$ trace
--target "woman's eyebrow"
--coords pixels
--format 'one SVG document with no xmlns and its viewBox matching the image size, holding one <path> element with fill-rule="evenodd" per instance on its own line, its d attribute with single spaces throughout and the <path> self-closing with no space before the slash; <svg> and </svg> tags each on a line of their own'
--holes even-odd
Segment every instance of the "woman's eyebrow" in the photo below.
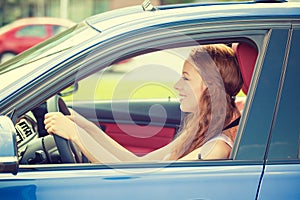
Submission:
<svg viewBox="0 0 300 200">
<path fill-rule="evenodd" d="M 183 75 L 187 75 L 190 76 L 188 72 L 184 71 L 182 73 Z"/>
</svg>

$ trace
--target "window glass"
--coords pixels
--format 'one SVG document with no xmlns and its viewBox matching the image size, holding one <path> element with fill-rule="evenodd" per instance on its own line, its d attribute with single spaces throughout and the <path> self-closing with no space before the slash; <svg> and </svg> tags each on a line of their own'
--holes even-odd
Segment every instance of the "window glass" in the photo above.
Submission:
<svg viewBox="0 0 300 200">
<path fill-rule="evenodd" d="M 45 37 L 47 36 L 46 32 L 45 27 L 44 25 L 30 25 L 32 26 L 27 26 L 19 30 L 16 34 L 17 37 Z"/>
<path fill-rule="evenodd" d="M 165 50 L 145 54 L 133 57 L 112 65 L 108 67 L 104 70 L 94 74 L 79 82 L 79 89 L 76 94 L 73 95 L 72 100 L 99 100 L 122 99 L 148 99 L 150 98 L 155 99 L 159 98 L 166 99 L 171 99 L 176 98 L 176 92 L 173 86 L 175 82 L 179 79 L 184 61 L 191 47 L 177 49 Z"/>
<path fill-rule="evenodd" d="M 191 46 L 189 47 L 185 47 L 162 50 L 137 56 L 123 60 L 115 64 L 111 65 L 100 71 L 78 82 L 79 84 L 78 90 L 71 96 L 65 97 L 65 101 L 98 100 L 125 99 L 170 99 L 177 98 L 177 92 L 174 87 L 174 85 L 180 77 L 182 72 L 182 67 L 191 50 L 197 46 Z M 238 104 L 236 105 L 242 107 L 246 97 L 245 93 L 242 89 L 237 96 Z M 252 63 L 254 67 L 256 60 L 256 56 L 255 56 Z M 247 79 L 250 81 L 251 77 Z"/>
<path fill-rule="evenodd" d="M 300 30 L 293 31 L 293 36 L 290 49 L 286 68 L 283 72 L 283 84 L 279 102 L 278 111 L 273 129 L 271 143 L 268 158 L 269 160 L 280 159 L 294 159 L 299 158 L 299 142 L 300 126 L 299 119 L 297 115 L 300 111 L 300 106 L 299 101 L 300 95 L 300 91 L 299 87 L 300 83 L 299 75 L 300 73 L 299 62 L 300 62 L 298 49 L 300 41 Z"/>
</svg>

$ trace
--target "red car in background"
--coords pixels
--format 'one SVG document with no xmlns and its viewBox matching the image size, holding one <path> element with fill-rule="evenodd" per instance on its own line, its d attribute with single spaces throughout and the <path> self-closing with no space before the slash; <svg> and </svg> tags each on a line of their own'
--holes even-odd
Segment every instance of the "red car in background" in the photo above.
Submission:
<svg viewBox="0 0 300 200">
<path fill-rule="evenodd" d="M 0 61 L 1 63 L 24 51 L 33 46 L 66 29 L 70 27 L 76 23 L 66 19 L 47 17 L 33 17 L 31 18 L 25 18 L 17 20 L 1 28 L 0 29 Z"/>
</svg>

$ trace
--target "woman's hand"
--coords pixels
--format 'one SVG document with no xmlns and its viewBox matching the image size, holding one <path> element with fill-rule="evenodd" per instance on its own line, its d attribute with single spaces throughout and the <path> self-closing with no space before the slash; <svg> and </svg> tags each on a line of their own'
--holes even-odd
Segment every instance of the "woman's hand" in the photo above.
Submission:
<svg viewBox="0 0 300 200">
<path fill-rule="evenodd" d="M 59 112 L 50 112 L 52 113 L 47 113 L 45 116 L 44 125 L 45 123 L 45 128 L 49 134 L 55 134 L 60 136 L 68 140 L 74 140 L 74 137 L 76 137 L 77 129 L 77 125 L 66 116 Z"/>
</svg>

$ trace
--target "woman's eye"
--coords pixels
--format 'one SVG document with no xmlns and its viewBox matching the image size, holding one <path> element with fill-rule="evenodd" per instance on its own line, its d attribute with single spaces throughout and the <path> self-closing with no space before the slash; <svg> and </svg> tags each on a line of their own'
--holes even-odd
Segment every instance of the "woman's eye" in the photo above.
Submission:
<svg viewBox="0 0 300 200">
<path fill-rule="evenodd" d="M 185 77 L 182 77 L 182 79 L 188 81 L 189 79 Z"/>
</svg>

